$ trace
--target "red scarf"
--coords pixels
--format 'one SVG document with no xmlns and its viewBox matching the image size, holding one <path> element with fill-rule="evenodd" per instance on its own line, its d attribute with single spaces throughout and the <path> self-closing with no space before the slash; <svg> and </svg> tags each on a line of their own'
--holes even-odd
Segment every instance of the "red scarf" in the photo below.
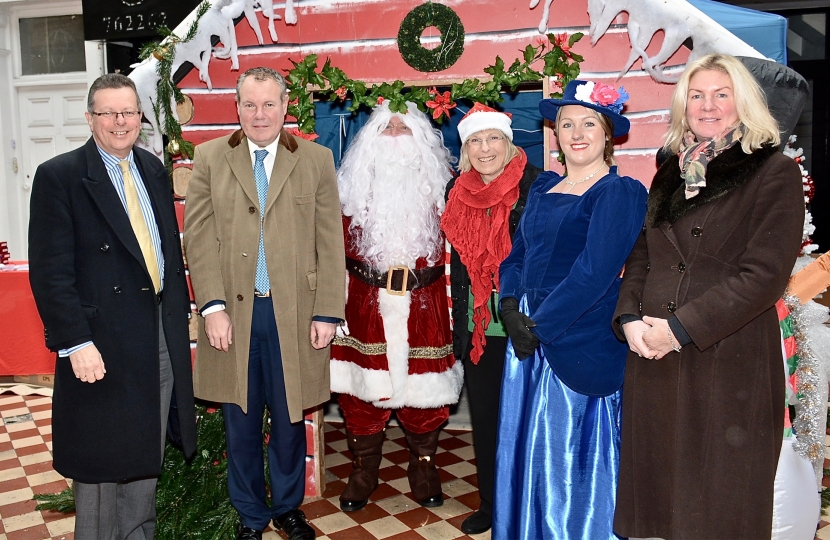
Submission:
<svg viewBox="0 0 830 540">
<path fill-rule="evenodd" d="M 441 222 L 441 226 L 449 242 L 458 253 L 470 276 L 473 299 L 473 317 L 474 329 L 472 337 L 473 348 L 470 354 L 471 361 L 476 365 L 481 358 L 486 340 L 484 332 L 492 318 L 487 304 L 494 286 L 498 291 L 498 277 L 499 265 L 508 255 L 512 246 L 509 231 L 509 215 L 519 196 L 519 186 L 527 160 L 526 154 L 519 148 L 519 154 L 507 164 L 503 172 L 488 184 L 483 183 L 480 173 L 473 169 L 460 175 L 451 191 Z"/>
</svg>

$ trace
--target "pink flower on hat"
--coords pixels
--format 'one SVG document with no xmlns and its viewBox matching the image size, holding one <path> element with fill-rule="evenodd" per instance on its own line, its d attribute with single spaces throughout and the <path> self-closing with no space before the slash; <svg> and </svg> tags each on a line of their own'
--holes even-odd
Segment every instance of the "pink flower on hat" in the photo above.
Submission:
<svg viewBox="0 0 830 540">
<path fill-rule="evenodd" d="M 341 100 L 345 100 L 345 99 L 347 95 L 347 90 L 345 86 L 342 86 L 337 89 L 333 91 L 338 97 Z"/>
<path fill-rule="evenodd" d="M 612 86 L 597 82 L 595 84 L 590 96 L 593 102 L 606 107 L 615 103 L 620 98 L 620 94 Z"/>
</svg>

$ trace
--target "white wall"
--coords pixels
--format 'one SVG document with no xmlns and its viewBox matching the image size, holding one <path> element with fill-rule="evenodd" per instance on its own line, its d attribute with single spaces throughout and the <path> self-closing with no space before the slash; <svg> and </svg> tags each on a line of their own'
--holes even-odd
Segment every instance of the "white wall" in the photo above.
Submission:
<svg viewBox="0 0 830 540">
<path fill-rule="evenodd" d="M 102 73 L 105 65 L 102 48 L 96 43 L 87 43 L 85 48 L 88 73 L 69 75 L 21 76 L 19 38 L 17 27 L 19 18 L 52 16 L 82 13 L 81 0 L 52 1 L 46 0 L 0 0 L 0 241 L 8 241 L 12 259 L 27 259 L 27 236 L 26 209 L 29 199 L 29 184 L 24 177 L 21 150 L 22 134 L 18 106 L 18 89 L 74 82 L 89 83 Z M 18 160 L 18 172 L 14 171 L 14 159 Z"/>
<path fill-rule="evenodd" d="M 14 174 L 12 168 L 12 161 L 14 157 L 11 147 L 11 142 L 13 138 L 12 120 L 11 96 L 13 89 L 11 85 L 12 75 L 11 56 L 12 52 L 10 31 L 11 19 L 8 13 L 9 9 L 5 9 L 0 4 L 0 127 L 0 186 L 0 241 L 9 241 L 12 258 L 21 258 L 23 255 L 19 237 L 12 241 L 11 208 L 11 200 L 14 196 Z"/>
</svg>

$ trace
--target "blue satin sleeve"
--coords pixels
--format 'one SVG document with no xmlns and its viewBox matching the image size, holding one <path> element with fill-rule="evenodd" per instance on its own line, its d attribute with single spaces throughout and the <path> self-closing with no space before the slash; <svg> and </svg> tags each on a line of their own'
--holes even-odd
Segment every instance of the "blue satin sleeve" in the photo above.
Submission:
<svg viewBox="0 0 830 540">
<path fill-rule="evenodd" d="M 597 192 L 582 195 L 594 197 L 592 211 L 585 246 L 565 278 L 556 285 L 531 316 L 537 326 L 532 329 L 543 343 L 550 343 L 560 336 L 577 320 L 604 296 L 617 278 L 641 230 L 646 210 L 647 191 L 641 183 L 628 177 L 621 177 L 616 181 L 604 183 Z"/>
</svg>

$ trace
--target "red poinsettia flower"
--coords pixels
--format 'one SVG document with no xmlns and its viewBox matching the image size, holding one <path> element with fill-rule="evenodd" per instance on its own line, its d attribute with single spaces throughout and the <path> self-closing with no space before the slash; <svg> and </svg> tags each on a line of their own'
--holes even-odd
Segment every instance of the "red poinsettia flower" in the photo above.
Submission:
<svg viewBox="0 0 830 540">
<path fill-rule="evenodd" d="M 561 75 L 557 74 L 557 77 L 554 79 L 550 79 L 549 84 L 549 89 L 550 93 L 562 94 L 563 88 L 561 84 Z"/>
<path fill-rule="evenodd" d="M 546 46 L 550 43 L 549 39 L 545 36 L 538 36 L 534 38 L 534 42 L 536 47 L 542 46 Z"/>
<path fill-rule="evenodd" d="M 206 409 L 206 413 L 211 414 L 215 413 L 218 410 L 215 408 L 211 407 L 207 407 Z"/>
<path fill-rule="evenodd" d="M 334 92 L 338 97 L 341 101 L 346 99 L 347 91 L 345 87 L 346 86 L 342 86 L 337 89 Z"/>
<path fill-rule="evenodd" d="M 315 133 L 305 133 L 296 127 L 285 130 L 289 133 L 295 136 L 311 141 L 313 141 L 319 137 L 319 135 Z"/>
<path fill-rule="evenodd" d="M 385 99 L 385 98 L 381 96 L 379 97 L 378 97 L 376 101 L 376 105 L 380 105 L 384 103 Z"/>
<path fill-rule="evenodd" d="M 446 114 L 449 119 L 449 111 L 457 106 L 452 101 L 451 95 L 449 91 L 446 91 L 442 94 L 438 93 L 434 96 L 434 100 L 428 101 L 424 104 L 429 108 L 433 110 L 433 119 L 438 120 L 442 115 Z"/>
<path fill-rule="evenodd" d="M 567 32 L 563 32 L 563 33 L 555 35 L 554 45 L 560 47 L 566 56 L 570 58 L 571 57 L 570 50 L 571 48 L 569 44 L 569 36 Z"/>
</svg>

